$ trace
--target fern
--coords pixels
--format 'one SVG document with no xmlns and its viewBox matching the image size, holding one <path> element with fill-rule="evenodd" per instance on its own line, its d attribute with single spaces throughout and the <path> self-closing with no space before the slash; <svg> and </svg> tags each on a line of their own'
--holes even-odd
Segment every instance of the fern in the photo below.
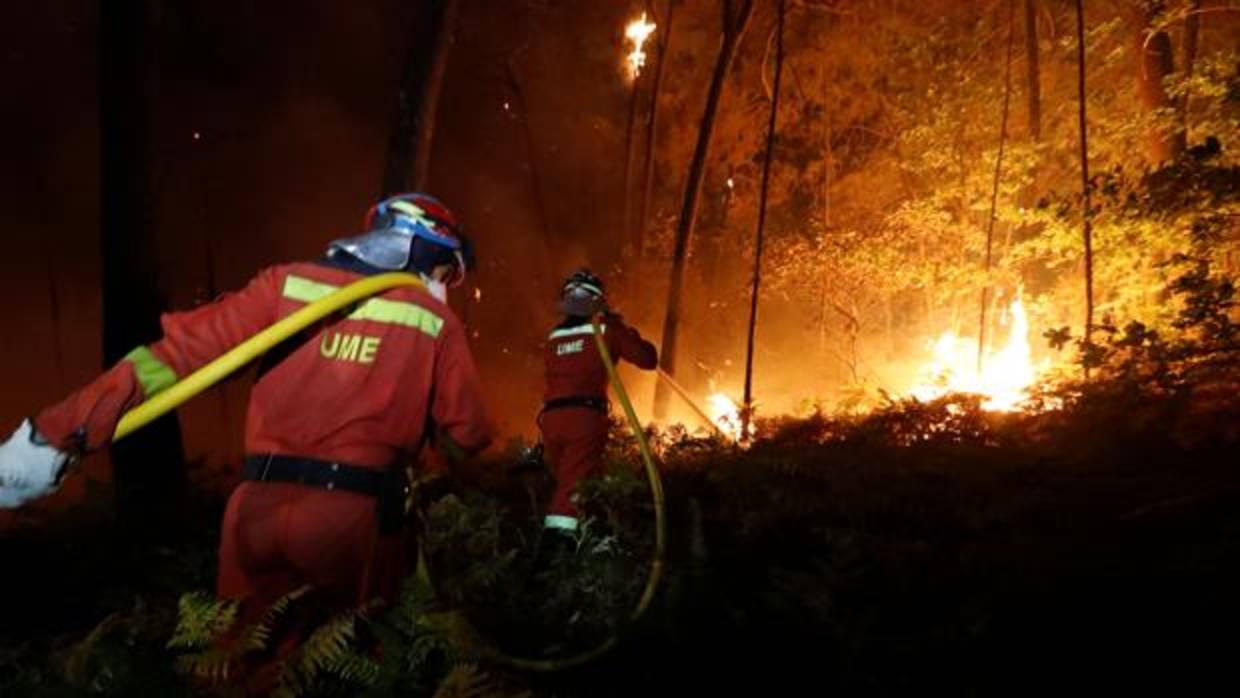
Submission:
<svg viewBox="0 0 1240 698">
<path fill-rule="evenodd" d="M 237 601 L 219 601 L 200 591 L 183 595 L 178 603 L 178 624 L 166 646 L 171 649 L 190 650 L 176 658 L 176 668 L 180 674 L 215 685 L 227 682 L 236 672 L 236 668 L 246 654 L 267 649 L 276 623 L 287 614 L 294 603 L 308 593 L 310 587 L 302 587 L 281 597 L 268 608 L 258 622 L 244 629 L 238 641 L 224 648 L 219 641 L 235 625 L 240 605 Z"/>
<path fill-rule="evenodd" d="M 373 669 L 370 662 L 353 651 L 358 621 L 365 618 L 365 607 L 345 611 L 316 629 L 284 666 L 275 695 L 291 698 L 302 695 L 333 679 L 354 683 L 366 683 L 378 674 L 377 669 Z"/>
<path fill-rule="evenodd" d="M 325 668 L 326 673 L 348 683 L 363 686 L 372 686 L 379 680 L 381 669 L 380 664 L 373 659 L 357 652 L 350 650 L 328 664 Z"/>
<path fill-rule="evenodd" d="M 120 612 L 114 612 L 98 623 L 82 641 L 73 647 L 65 663 L 65 675 L 71 684 L 79 685 L 93 684 L 94 680 L 90 676 L 90 665 L 97 648 L 105 636 L 121 623 L 121 616 Z"/>
<path fill-rule="evenodd" d="M 286 594 L 274 602 L 264 613 L 261 619 L 254 625 L 246 629 L 240 644 L 240 652 L 260 651 L 269 648 L 272 634 L 276 623 L 286 616 L 293 604 L 308 594 L 312 590 L 308 585 L 302 587 Z"/>
<path fill-rule="evenodd" d="M 187 648 L 191 649 L 209 646 L 221 637 L 235 622 L 239 605 L 235 602 L 218 600 L 202 592 L 191 592 L 181 596 L 178 602 L 178 621 L 172 637 L 165 646 L 170 649 Z"/>
<path fill-rule="evenodd" d="M 440 683 L 432 698 L 529 698 L 532 694 L 526 690 L 520 693 L 508 693 L 494 678 L 483 672 L 475 664 L 456 664 Z"/>
</svg>

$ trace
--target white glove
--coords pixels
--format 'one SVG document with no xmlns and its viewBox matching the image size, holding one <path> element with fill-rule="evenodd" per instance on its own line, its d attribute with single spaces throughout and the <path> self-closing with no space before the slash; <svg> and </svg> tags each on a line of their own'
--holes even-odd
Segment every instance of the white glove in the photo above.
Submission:
<svg viewBox="0 0 1240 698">
<path fill-rule="evenodd" d="M 24 420 L 15 432 L 0 447 L 0 508 L 16 508 L 28 501 L 49 494 L 57 488 L 72 459 L 71 455 L 61 451 L 52 446 L 38 434 L 29 420 Z"/>
</svg>

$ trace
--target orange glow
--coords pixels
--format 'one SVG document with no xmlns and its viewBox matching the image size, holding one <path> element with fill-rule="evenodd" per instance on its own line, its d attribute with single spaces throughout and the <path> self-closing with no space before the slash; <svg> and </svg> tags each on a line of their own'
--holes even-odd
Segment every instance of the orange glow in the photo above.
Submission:
<svg viewBox="0 0 1240 698">
<path fill-rule="evenodd" d="M 640 18 L 631 22 L 626 26 L 625 33 L 626 38 L 630 41 L 633 47 L 631 52 L 626 57 L 631 78 L 636 79 L 641 73 L 646 61 L 646 55 L 643 50 L 643 45 L 656 28 L 655 24 L 647 21 L 647 16 L 644 11 Z"/>
<path fill-rule="evenodd" d="M 721 392 L 714 392 L 707 397 L 706 411 L 715 425 L 734 441 L 740 441 L 742 434 L 742 423 L 740 407 L 726 394 Z M 751 437 L 754 432 L 754 427 L 751 423 L 748 430 Z"/>
<path fill-rule="evenodd" d="M 952 392 L 979 394 L 985 397 L 982 408 L 993 411 L 1016 411 L 1028 397 L 1028 390 L 1046 369 L 1046 365 L 1036 365 L 1032 358 L 1028 321 L 1023 303 L 1018 295 L 1001 318 L 1008 328 L 1007 339 L 1001 348 L 987 350 L 980 374 L 977 369 L 977 338 L 960 337 L 951 331 L 944 332 L 932 345 L 933 358 L 924 366 L 920 383 L 907 392 L 922 401 L 931 400 Z"/>
</svg>

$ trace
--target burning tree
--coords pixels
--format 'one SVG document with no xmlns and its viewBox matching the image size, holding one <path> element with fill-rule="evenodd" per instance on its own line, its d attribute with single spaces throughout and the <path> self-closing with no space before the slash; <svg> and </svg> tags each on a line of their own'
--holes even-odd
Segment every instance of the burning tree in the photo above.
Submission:
<svg viewBox="0 0 1240 698">
<path fill-rule="evenodd" d="M 1161 263 L 1195 246 L 1193 226 L 1217 230 L 1205 251 L 1224 274 L 1237 270 L 1234 206 L 1223 182 L 1234 163 L 1234 152 L 1219 145 L 1238 140 L 1231 90 L 1238 62 L 1235 19 L 1194 25 L 1188 20 L 1207 16 L 1195 2 L 1167 3 L 1153 26 L 1168 35 L 1176 53 L 1193 56 L 1163 78 L 1171 105 L 1189 105 L 1180 118 L 1193 149 L 1173 165 L 1151 168 L 1145 149 L 1149 129 L 1162 122 L 1141 105 L 1140 53 L 1133 49 L 1131 3 L 1115 0 L 1090 6 L 1082 43 L 1075 40 L 1073 8 L 1039 2 L 998 4 L 987 10 L 954 2 L 906 3 L 889 13 L 862 4 L 841 10 L 816 3 L 790 6 L 786 46 L 789 83 L 769 195 L 763 338 L 757 347 L 758 394 L 781 409 L 795 409 L 809 391 L 838 405 L 881 389 L 892 395 L 920 392 L 928 372 L 956 361 L 943 359 L 944 346 L 970 340 L 993 335 L 984 356 L 1012 357 L 1013 329 L 1023 317 L 1028 357 L 1017 362 L 1039 374 L 1051 363 L 1071 363 L 1039 339 L 1046 329 L 1079 322 L 1086 300 L 1079 270 L 1085 260 L 1079 224 L 1084 210 L 1078 138 L 1077 48 L 1084 49 L 1087 90 L 1095 326 L 1134 317 L 1167 328 L 1173 311 L 1163 291 L 1173 277 Z M 695 390 L 708 382 L 740 394 L 747 270 L 754 251 L 747 233 L 759 215 L 759 183 L 774 44 L 773 11 L 753 23 L 773 28 L 768 41 L 742 44 L 735 74 L 737 108 L 722 109 L 715 124 L 716 149 L 705 162 L 702 216 L 688 250 L 720 261 L 711 278 L 683 277 L 696 311 L 679 313 L 679 352 L 692 351 L 697 374 L 678 377 Z M 693 154 L 694 123 L 680 115 L 670 121 L 660 163 L 669 170 Z M 1147 205 L 1170 194 L 1164 183 L 1188 174 L 1210 182 L 1172 206 Z M 668 82 L 669 113 L 683 114 L 695 93 L 679 80 Z M 1000 107 L 1007 91 L 1027 109 L 1011 110 L 1008 133 L 1028 133 L 1030 138 L 1000 138 Z M 991 383 L 984 368 L 954 371 L 957 385 Z M 665 261 L 678 270 L 677 237 L 663 238 Z M 685 31 L 677 38 L 707 56 L 705 37 Z M 1009 51 L 1014 74 L 1026 60 L 1026 80 L 1005 76 Z M 1022 13 L 1026 46 L 1022 56 L 1015 48 Z M 979 315 L 977 299 L 988 285 L 993 289 Z M 988 237 L 992 247 L 992 270 L 984 272 Z"/>
</svg>

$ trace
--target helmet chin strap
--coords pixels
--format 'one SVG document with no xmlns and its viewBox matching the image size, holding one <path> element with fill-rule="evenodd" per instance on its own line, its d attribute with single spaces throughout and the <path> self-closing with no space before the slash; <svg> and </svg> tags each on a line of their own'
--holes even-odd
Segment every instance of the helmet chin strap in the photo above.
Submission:
<svg viewBox="0 0 1240 698">
<path fill-rule="evenodd" d="M 447 303 L 448 285 L 441 281 L 436 280 L 427 274 L 419 273 L 419 276 L 425 285 L 428 292 L 439 301 L 443 303 Z"/>
<path fill-rule="evenodd" d="M 457 268 L 449 285 L 452 288 L 457 288 L 463 284 L 467 273 L 467 266 L 463 255 L 460 250 L 455 250 L 455 256 L 457 264 Z"/>
</svg>

